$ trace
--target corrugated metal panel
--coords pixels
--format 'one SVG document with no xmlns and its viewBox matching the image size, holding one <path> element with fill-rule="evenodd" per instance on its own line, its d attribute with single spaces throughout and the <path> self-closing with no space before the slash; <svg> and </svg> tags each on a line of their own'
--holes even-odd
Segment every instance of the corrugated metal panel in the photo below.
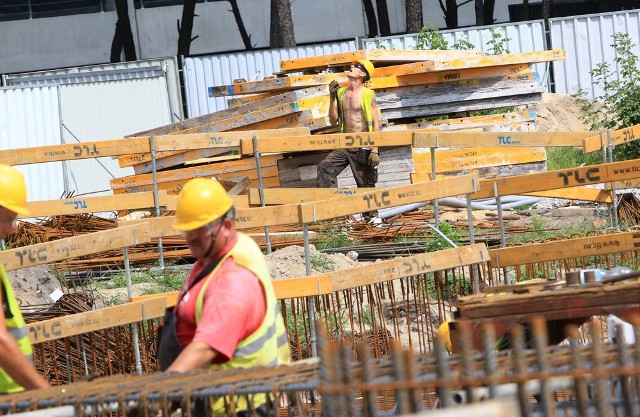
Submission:
<svg viewBox="0 0 640 417">
<path fill-rule="evenodd" d="M 91 66 L 21 74 L 12 74 L 4 77 L 6 84 L 17 85 L 25 83 L 55 83 L 59 85 L 62 138 L 65 143 L 73 143 L 120 138 L 141 131 L 169 124 L 183 118 L 176 61 L 170 58 Z M 121 169 L 116 160 L 109 158 L 99 158 L 68 162 L 68 189 L 77 195 L 94 194 L 110 194 L 110 178 L 134 174 L 131 168 Z"/>
<path fill-rule="evenodd" d="M 171 58 L 154 59 L 68 68 L 8 75 L 3 76 L 4 85 L 11 86 L 45 84 L 58 84 L 62 85 L 77 84 L 93 84 L 102 82 L 131 80 L 164 77 L 166 81 L 166 89 L 170 99 L 171 111 L 174 122 L 183 119 L 182 100 L 181 96 L 177 63 L 175 57 Z"/>
<path fill-rule="evenodd" d="M 225 98 L 218 98 L 208 97 L 207 87 L 232 84 L 234 80 L 242 78 L 249 80 L 259 80 L 280 70 L 279 64 L 281 60 L 295 58 L 346 52 L 355 50 L 355 42 L 340 42 L 278 49 L 265 50 L 187 58 L 184 60 L 183 70 L 188 117 L 191 118 L 226 109 L 227 105 Z"/>
<path fill-rule="evenodd" d="M 163 78 L 147 78 L 149 79 L 124 80 L 113 82 L 101 82 L 93 84 L 73 84 L 60 87 L 63 130 L 63 137 L 66 143 L 93 141 L 120 138 L 137 132 L 171 123 L 166 85 Z M 78 194 L 110 194 L 110 179 L 133 174 L 133 170 L 129 168 L 121 169 L 116 160 L 109 158 L 99 158 L 70 162 L 70 187 Z"/>
<path fill-rule="evenodd" d="M 35 86 L 37 87 L 0 88 L 0 149 L 8 149 L 52 145 L 57 145 L 61 143 L 60 128 L 60 119 L 58 101 L 58 91 L 56 86 Z M 29 201 L 39 201 L 60 198 L 64 191 L 64 183 L 63 164 L 59 162 L 27 165 L 15 167 L 25 175 Z"/>
<path fill-rule="evenodd" d="M 541 51 L 547 49 L 546 40 L 544 33 L 544 23 L 541 19 L 527 22 L 505 24 L 439 31 L 451 46 L 458 40 L 465 39 L 483 51 L 489 50 L 492 46 L 488 43 L 493 39 L 492 30 L 500 30 L 503 35 L 510 39 L 507 43 L 508 50 L 512 53 L 532 51 Z M 359 39 L 360 49 L 391 49 L 406 50 L 415 49 L 417 42 L 418 34 L 410 34 L 386 37 Z M 535 68 L 539 75 L 543 85 L 548 86 L 548 63 L 535 64 Z"/>
<path fill-rule="evenodd" d="M 634 53 L 640 57 L 640 11 L 636 10 L 614 13 L 598 14 L 567 18 L 550 19 L 551 43 L 554 49 L 565 49 L 567 56 L 567 60 L 554 62 L 555 92 L 572 94 L 581 89 L 585 91 L 588 97 L 592 99 L 603 95 L 602 85 L 593 85 L 593 78 L 590 73 L 599 63 L 608 62 L 613 73 L 618 75 L 618 69 L 614 62 L 616 55 L 612 46 L 614 33 L 627 33 L 635 44 Z"/>
</svg>

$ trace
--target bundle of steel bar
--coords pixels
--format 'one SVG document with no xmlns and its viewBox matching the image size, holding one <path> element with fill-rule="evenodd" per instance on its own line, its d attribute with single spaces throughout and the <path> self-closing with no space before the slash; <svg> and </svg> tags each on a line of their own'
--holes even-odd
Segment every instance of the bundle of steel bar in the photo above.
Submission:
<svg viewBox="0 0 640 417">
<path fill-rule="evenodd" d="M 117 411 L 118 415 L 170 415 L 170 411 L 180 408 L 183 416 L 201 415 L 195 408 L 203 400 L 221 401 L 220 413 L 234 417 L 241 401 L 265 394 L 266 408 L 282 416 L 289 415 L 308 416 L 321 414 L 330 417 L 400 415 L 430 409 L 456 407 L 463 404 L 503 398 L 518 400 L 520 416 L 556 416 L 560 410 L 572 415 L 610 416 L 619 411 L 628 416 L 636 416 L 640 410 L 640 348 L 634 344 L 603 344 L 600 340 L 600 330 L 598 321 L 591 322 L 592 341 L 589 346 L 578 343 L 575 327 L 568 330 L 568 344 L 548 347 L 544 320 L 537 318 L 530 322 L 532 349 L 525 348 L 526 341 L 523 331 L 514 330 L 512 349 L 496 352 L 494 331 L 491 325 L 484 326 L 484 347 L 481 351 L 471 350 L 470 334 L 464 333 L 463 353 L 449 356 L 441 339 L 437 344 L 435 354 L 419 355 L 395 346 L 389 358 L 371 359 L 364 348 L 356 361 L 348 348 L 328 341 L 326 333 L 320 337 L 320 359 L 307 360 L 276 368 L 198 371 L 184 374 L 172 373 L 109 377 L 42 390 L 4 396 L 0 400 L 0 411 L 7 412 L 73 406 L 69 416 L 103 414 Z M 640 334 L 640 320 L 635 325 L 635 335 Z M 251 409 L 244 415 L 255 415 Z"/>
</svg>

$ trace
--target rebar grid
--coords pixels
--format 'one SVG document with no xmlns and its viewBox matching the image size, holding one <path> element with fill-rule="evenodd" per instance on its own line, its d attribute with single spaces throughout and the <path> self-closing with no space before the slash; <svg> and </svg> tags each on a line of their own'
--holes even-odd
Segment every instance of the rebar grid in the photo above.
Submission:
<svg viewBox="0 0 640 417">
<path fill-rule="evenodd" d="M 493 347 L 493 328 L 486 323 L 484 335 L 487 341 L 481 351 L 469 350 L 459 355 L 448 356 L 442 344 L 436 342 L 435 355 L 417 354 L 394 343 L 390 358 L 371 358 L 366 348 L 360 347 L 359 360 L 355 360 L 350 346 L 330 341 L 324 326 L 319 338 L 320 360 L 307 360 L 276 368 L 241 369 L 229 371 L 199 371 L 188 373 L 156 373 L 132 376 L 111 376 L 88 382 L 79 382 L 61 387 L 4 396 L 0 400 L 0 412 L 15 412 L 69 405 L 76 407 L 76 415 L 104 415 L 111 411 L 123 416 L 156 415 L 159 409 L 168 416 L 173 409 L 180 408 L 184 416 L 197 415 L 190 407 L 203 399 L 225 399 L 227 415 L 234 416 L 237 399 L 267 392 L 272 400 L 267 406 L 278 415 L 303 416 L 317 415 L 320 411 L 325 416 L 386 416 L 481 401 L 492 398 L 519 398 L 522 416 L 587 415 L 591 416 L 636 415 L 640 412 L 640 348 L 636 345 L 602 344 L 598 336 L 601 330 L 597 321 L 591 321 L 590 331 L 595 342 L 589 345 L 578 344 L 575 327 L 568 330 L 569 344 L 558 346 L 546 346 L 546 327 L 542 318 L 536 318 L 530 323 L 534 348 L 526 350 L 523 331 L 514 330 L 513 350 L 497 352 Z M 640 335 L 640 318 L 636 318 L 633 325 L 636 336 Z M 471 340 L 471 334 L 462 326 L 463 339 Z"/>
</svg>

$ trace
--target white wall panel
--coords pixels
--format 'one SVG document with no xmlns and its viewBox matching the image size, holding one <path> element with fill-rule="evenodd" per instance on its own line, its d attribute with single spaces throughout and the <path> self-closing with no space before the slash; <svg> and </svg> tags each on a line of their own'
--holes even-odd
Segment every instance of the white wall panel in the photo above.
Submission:
<svg viewBox="0 0 640 417">
<path fill-rule="evenodd" d="M 555 86 L 555 91 L 559 93 L 573 94 L 580 90 L 584 90 L 589 98 L 596 98 L 603 95 L 602 85 L 593 85 L 593 78 L 591 74 L 598 64 L 605 62 L 609 63 L 611 71 L 619 78 L 619 70 L 615 63 L 616 54 L 612 46 L 614 33 L 628 33 L 635 45 L 633 52 L 636 56 L 640 56 L 640 10 L 580 16 L 576 17 L 550 19 L 551 44 L 554 49 L 565 49 L 567 56 L 566 61 L 557 61 L 553 63 Z"/>
<path fill-rule="evenodd" d="M 280 61 L 286 59 L 346 52 L 355 50 L 355 42 L 339 42 L 298 47 L 225 54 L 185 58 L 183 70 L 188 117 L 192 118 L 227 108 L 226 98 L 218 97 L 208 97 L 208 87 L 232 84 L 234 80 L 242 78 L 249 80 L 259 80 L 280 70 Z"/>
<path fill-rule="evenodd" d="M 63 143 L 73 143 L 121 138 L 145 130 L 165 125 L 183 119 L 182 105 L 176 61 L 172 57 L 167 59 L 139 61 L 115 64 L 108 64 L 20 74 L 12 74 L 2 77 L 8 85 L 21 85 L 37 83 L 55 83 L 59 85 L 61 130 Z M 78 195 L 91 195 L 111 194 L 109 181 L 113 178 L 134 174 L 131 168 L 121 169 L 116 160 L 108 157 L 68 162 L 68 190 Z"/>
<path fill-rule="evenodd" d="M 29 147 L 52 145 L 59 145 L 61 141 L 57 86 L 36 86 L 30 87 L 0 88 L 0 146 L 1 150 Z M 64 179 L 63 166 L 61 162 L 53 162 L 40 164 L 23 165 L 15 167 L 25 175 L 27 185 L 28 201 L 37 201 L 61 198 L 64 192 Z"/>
</svg>

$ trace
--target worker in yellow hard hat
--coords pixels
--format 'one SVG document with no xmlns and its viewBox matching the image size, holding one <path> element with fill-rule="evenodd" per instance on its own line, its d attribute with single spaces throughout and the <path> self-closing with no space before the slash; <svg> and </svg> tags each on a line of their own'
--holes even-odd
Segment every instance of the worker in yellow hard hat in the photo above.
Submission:
<svg viewBox="0 0 640 417">
<path fill-rule="evenodd" d="M 25 322 L 21 313 L 9 279 L 2 264 L 0 262 L 0 283 L 1 287 L 0 300 L 2 307 L 0 330 L 0 393 L 13 393 L 33 389 L 45 388 L 49 386 L 48 382 L 34 369 L 32 362 L 32 350 Z M 0 163 L 0 239 L 4 239 L 14 231 L 15 222 L 18 215 L 28 215 L 29 212 L 26 207 L 27 195 L 26 185 L 23 175 L 13 167 Z"/>
<path fill-rule="evenodd" d="M 343 88 L 335 79 L 329 84 L 330 96 L 329 118 L 332 125 L 339 123 L 341 132 L 350 133 L 380 131 L 380 112 L 375 97 L 374 91 L 365 87 L 364 83 L 374 75 L 375 69 L 372 63 L 365 58 L 352 63 L 346 74 L 349 85 Z M 358 148 L 338 149 L 334 150 L 318 164 L 316 186 L 323 188 L 338 188 L 337 176 L 349 165 L 358 187 L 374 187 L 378 179 L 378 167 L 380 160 L 378 147 L 364 140 L 356 142 L 363 147 Z M 364 213 L 369 216 L 376 213 Z"/>
<path fill-rule="evenodd" d="M 232 200 L 219 182 L 211 179 L 197 178 L 187 182 L 178 196 L 174 228 L 184 233 L 191 255 L 197 259 L 181 289 L 177 304 L 165 317 L 165 323 L 161 331 L 158 357 L 161 370 L 184 372 L 204 368 L 234 369 L 285 364 L 291 362 L 287 335 L 265 259 L 259 247 L 251 238 L 235 230 L 234 209 Z M 250 405 L 245 395 L 233 398 L 237 415 L 257 410 L 257 415 L 267 415 L 272 409 L 273 398 L 266 394 L 251 395 Z M 196 410 L 196 415 L 203 415 L 212 411 L 214 415 L 227 415 L 224 407 L 230 407 L 231 398 L 221 398 L 205 410 Z"/>
</svg>

